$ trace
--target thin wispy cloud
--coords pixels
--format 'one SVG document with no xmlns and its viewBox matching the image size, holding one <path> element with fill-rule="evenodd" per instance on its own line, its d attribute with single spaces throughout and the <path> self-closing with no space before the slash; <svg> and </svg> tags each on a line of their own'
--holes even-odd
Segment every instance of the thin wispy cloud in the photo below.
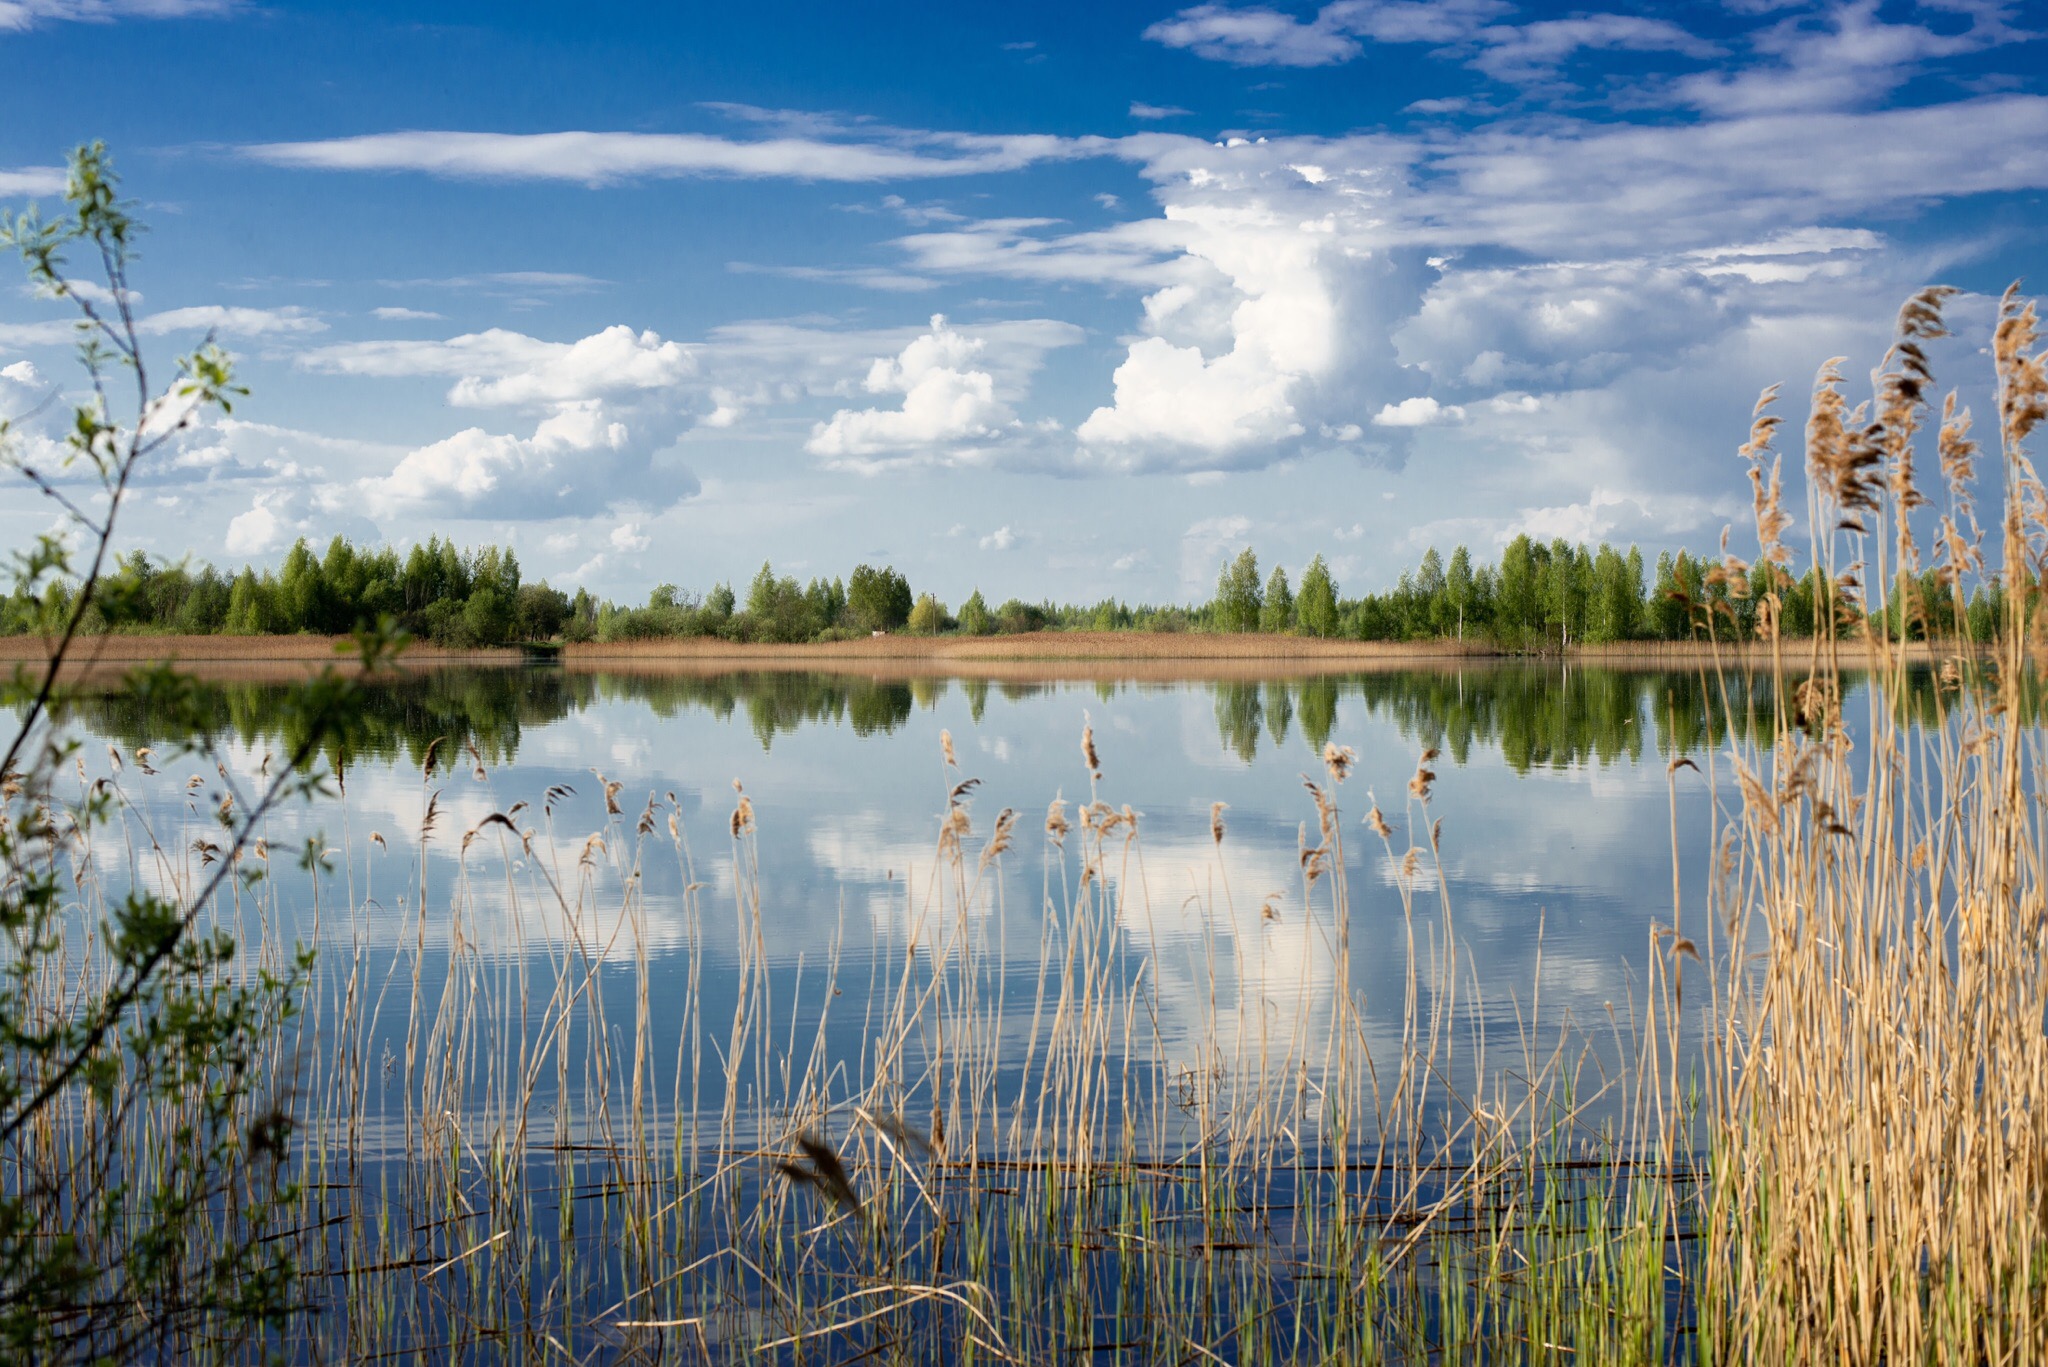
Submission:
<svg viewBox="0 0 2048 1367">
<path fill-rule="evenodd" d="M 570 132 L 527 134 L 451 131 L 406 131 L 313 141 L 251 144 L 235 149 L 242 158 L 275 166 L 336 171 L 407 172 L 481 180 L 555 180 L 598 186 L 638 179 L 688 177 L 769 178 L 833 182 L 879 182 L 990 174 L 1018 170 L 1045 161 L 1099 155 L 1108 149 L 1108 139 L 1023 135 L 1000 137 L 933 133 L 924 147 L 797 137 L 739 140 L 694 133 Z"/>
<path fill-rule="evenodd" d="M 0 32 L 25 30 L 44 23 L 107 23 L 124 19 L 170 19 L 220 17 L 246 9 L 243 0 L 0 0 Z"/>
<path fill-rule="evenodd" d="M 62 167 L 32 167 L 0 168 L 0 195 L 35 197 L 61 194 L 66 180 L 66 173 Z"/>
</svg>

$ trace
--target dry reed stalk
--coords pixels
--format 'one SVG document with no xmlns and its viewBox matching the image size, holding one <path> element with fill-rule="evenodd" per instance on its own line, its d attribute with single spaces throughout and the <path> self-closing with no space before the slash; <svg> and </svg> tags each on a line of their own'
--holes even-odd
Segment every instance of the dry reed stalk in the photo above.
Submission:
<svg viewBox="0 0 2048 1367">
<path fill-rule="evenodd" d="M 2048 756 L 2025 700 L 2028 631 L 2036 615 L 2044 504 L 2022 441 L 2048 405 L 2031 312 L 2007 293 L 1995 338 L 2006 489 L 2006 612 L 1991 672 L 1959 641 L 1937 715 L 1917 724 L 1887 703 L 1907 690 L 1905 658 L 1895 657 L 1870 689 L 1862 727 L 1788 697 L 1779 706 L 1803 724 L 1732 757 L 1742 790 L 1716 892 L 1718 962 L 1708 1080 L 1717 1170 L 1703 1201 L 1710 1342 L 1717 1356 L 1786 1363 L 2023 1362 L 2048 1356 L 2048 1292 L 2038 1276 L 2048 1245 L 2048 1079 L 2048 966 L 2039 931 L 2048 907 L 2042 816 L 2029 791 Z M 1837 361 L 1824 368 L 1808 430 L 1808 462 L 1816 477 L 1816 562 L 1834 566 L 1836 533 L 1891 518 L 1897 568 L 1916 565 L 1908 517 L 1924 500 L 1915 484 L 1911 446 L 1933 377 L 1920 341 L 1943 335 L 1938 289 L 1909 300 L 1879 388 L 1877 422 L 1844 417 Z M 1972 451 L 1952 400 L 1943 409 L 1940 458 L 1951 495 L 1944 559 L 1958 577 L 1972 566 L 1973 546 L 1954 529 L 1975 523 L 1963 498 Z M 1802 689 L 1841 698 L 1839 663 L 1828 657 Z"/>
</svg>

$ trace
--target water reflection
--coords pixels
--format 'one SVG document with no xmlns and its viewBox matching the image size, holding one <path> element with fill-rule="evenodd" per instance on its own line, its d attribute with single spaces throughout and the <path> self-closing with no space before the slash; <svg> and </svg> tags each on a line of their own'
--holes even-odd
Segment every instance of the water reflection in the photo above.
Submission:
<svg viewBox="0 0 2048 1367">
<path fill-rule="evenodd" d="M 1524 1011 L 1594 1023 L 1629 1007 L 1653 921 L 1672 919 L 1671 800 L 1683 831 L 1708 831 L 1706 791 L 1688 778 L 1672 798 L 1662 757 L 1774 725 L 1761 677 L 1708 688 L 1696 674 L 1566 668 L 1551 664 L 1219 680 L 874 677 L 816 672 L 583 672 L 555 667 L 416 672 L 375 687 L 325 757 L 348 777 L 340 802 L 278 812 L 265 832 L 275 850 L 320 841 L 337 870 L 326 917 L 304 873 L 280 859 L 266 881 L 279 901 L 279 943 L 317 942 L 331 970 L 428 993 L 464 970 L 545 982 L 570 950 L 623 975 L 644 955 L 654 1036 L 697 1049 L 704 1019 L 730 1019 L 746 955 L 755 952 L 778 1017 L 837 1061 L 861 1058 L 880 985 L 940 981 L 937 946 L 972 942 L 974 991 L 991 993 L 986 1024 L 1024 1054 L 999 1060 L 1004 1095 L 1023 1095 L 1043 986 L 1079 964 L 1126 994 L 1151 1056 L 1175 1068 L 1220 1068 L 1254 1090 L 1314 1056 L 1347 985 L 1373 1047 L 1398 1052 L 1410 950 L 1449 943 L 1434 897 L 1440 873 L 1457 918 L 1457 955 L 1484 990 L 1460 1016 L 1513 1030 Z M 229 770 L 247 775 L 296 738 L 283 686 L 239 680 L 210 683 L 191 729 L 217 740 Z M 1300 783 L 1328 741 L 1357 747 L 1356 775 L 1342 790 L 1344 905 L 1304 873 L 1318 818 Z M 1143 835 L 1088 875 L 1038 816 L 1055 795 L 1074 805 L 1098 793 L 1113 810 L 1134 812 Z M 213 764 L 159 756 L 164 772 L 148 810 L 149 840 L 182 852 L 211 832 L 209 811 L 184 785 L 212 792 Z M 128 751 L 185 739 L 137 698 L 109 690 L 77 699 L 71 722 Z M 964 872 L 937 837 L 955 784 L 980 779 L 969 799 Z M 1444 751 L 1439 793 L 1426 810 L 1403 797 L 1422 747 Z M 1003 808 L 1024 815 L 1004 859 L 985 865 L 977 854 Z M 734 780 L 744 782 L 758 821 L 749 843 L 730 837 Z M 1075 744 L 1087 715 L 1108 774 L 1096 789 Z M 1685 896 L 1703 899 L 1704 848 L 1680 859 Z M 1377 801 L 1398 832 L 1386 848 L 1359 819 Z M 1210 803 L 1227 803 L 1227 839 L 1212 838 Z M 967 902 L 943 895 L 956 877 L 980 888 Z M 732 915 L 759 887 L 759 924 Z M 1441 871 L 1426 832 L 1444 822 Z M 942 729 L 960 760 L 942 763 Z M 1063 953 L 1079 934 L 1090 959 Z"/>
<path fill-rule="evenodd" d="M 1694 753 L 1738 735 L 1768 744 L 1777 724 L 1772 678 L 1759 671 L 1712 679 L 1701 673 L 1503 664 L 1450 670 L 1420 669 L 1265 680 L 1223 680 L 1170 685 L 1209 693 L 1216 732 L 1223 749 L 1247 765 L 1295 740 L 1314 754 L 1346 724 L 1387 720 L 1417 746 L 1435 746 L 1460 766 L 1477 750 L 1494 750 L 1515 773 Z M 976 725 L 984 721 L 992 694 L 1011 704 L 1082 687 L 1106 704 L 1131 689 L 1158 691 L 1162 685 L 1099 681 L 878 678 L 825 672 L 744 670 L 725 673 L 584 673 L 537 665 L 529 668 L 456 668 L 404 674 L 367 692 L 362 708 L 325 746 L 326 759 L 339 768 L 370 762 L 420 762 L 435 741 L 499 765 L 516 760 L 523 735 L 602 703 L 636 704 L 664 720 L 696 713 L 724 723 L 740 718 L 765 752 L 807 727 L 844 727 L 860 738 L 894 735 L 919 710 L 931 711 L 958 688 Z M 300 738 L 281 684 L 232 680 L 204 686 L 201 731 L 216 738 L 288 747 Z M 72 714 L 90 729 L 131 747 L 194 737 L 164 734 L 163 722 L 133 697 L 111 690 L 77 698 Z M 1917 675 L 1902 704 L 1923 720 L 1942 704 L 1933 675 Z"/>
</svg>

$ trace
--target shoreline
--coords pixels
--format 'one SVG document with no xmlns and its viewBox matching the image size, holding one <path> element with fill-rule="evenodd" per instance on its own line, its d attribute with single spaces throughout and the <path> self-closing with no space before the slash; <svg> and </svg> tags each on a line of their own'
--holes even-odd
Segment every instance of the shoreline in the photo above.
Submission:
<svg viewBox="0 0 2048 1367">
<path fill-rule="evenodd" d="M 1732 664 L 1750 668 L 1770 664 L 1772 648 L 1765 642 L 1643 641 L 1528 652 L 1454 641 L 1366 642 L 1255 634 L 1099 632 L 1042 632 L 1016 636 L 942 637 L 886 636 L 830 643 L 750 644 L 703 638 L 530 647 L 451 648 L 416 643 L 399 660 L 400 671 L 461 667 L 503 668 L 541 661 L 578 674 L 620 673 L 698 675 L 748 671 L 811 672 L 892 677 L 1109 680 L 1248 679 L 1448 667 L 1589 666 L 1620 670 L 1651 670 Z M 115 635 L 80 638 L 65 674 L 92 675 L 168 663 L 201 678 L 261 680 L 301 678 L 331 664 L 350 671 L 357 666 L 336 648 L 353 644 L 348 637 Z M 44 637 L 0 637 L 0 667 L 38 664 L 48 656 Z M 1804 670 L 1814 651 L 1811 639 L 1781 642 L 1780 657 L 1786 670 Z M 1840 642 L 1837 656 L 1845 666 L 1868 666 L 1876 654 L 1859 642 Z M 1910 660 L 1933 663 L 1954 651 L 1912 642 L 1900 648 Z"/>
</svg>

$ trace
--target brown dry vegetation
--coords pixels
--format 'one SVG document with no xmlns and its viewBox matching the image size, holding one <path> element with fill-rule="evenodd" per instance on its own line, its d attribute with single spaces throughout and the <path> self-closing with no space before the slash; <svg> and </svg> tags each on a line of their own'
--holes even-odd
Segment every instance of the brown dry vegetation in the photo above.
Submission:
<svg viewBox="0 0 2048 1367">
<path fill-rule="evenodd" d="M 1323 673 L 1362 672 L 1526 658 L 1482 642 L 1369 642 L 1255 634 L 1126 632 L 1052 632 L 990 637 L 926 637 L 895 635 L 850 641 L 797 644 L 749 644 L 702 638 L 566 645 L 554 657 L 573 672 L 709 674 L 734 670 L 797 670 L 896 678 L 947 677 L 1026 681 L 1284 678 Z M 294 678 L 342 658 L 352 645 L 347 637 L 115 635 L 90 638 L 74 666 L 88 672 L 173 662 L 202 677 L 225 679 Z M 1541 658 L 1585 661 L 1618 668 L 1764 663 L 1773 651 L 1765 641 L 1583 644 Z M 460 649 L 415 643 L 402 658 L 406 666 L 519 664 L 532 656 L 519 648 Z M 40 663 L 48 644 L 36 637 L 0 637 L 0 662 Z M 1916 643 L 1891 647 L 1916 662 L 1937 662 L 1955 653 L 1953 643 Z M 1836 647 L 1839 659 L 1851 664 L 1872 660 L 1870 645 L 1847 640 Z M 1809 653 L 1810 642 L 1787 642 L 1783 653 L 1794 660 Z"/>
</svg>

